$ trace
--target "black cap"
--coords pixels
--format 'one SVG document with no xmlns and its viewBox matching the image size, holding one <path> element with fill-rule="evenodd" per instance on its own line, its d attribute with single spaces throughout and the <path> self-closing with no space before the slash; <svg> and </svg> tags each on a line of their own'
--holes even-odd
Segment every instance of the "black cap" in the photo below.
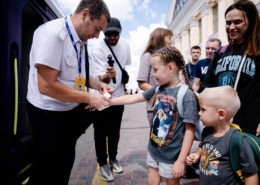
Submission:
<svg viewBox="0 0 260 185">
<path fill-rule="evenodd" d="M 120 32 L 122 28 L 119 20 L 116 18 L 111 17 L 111 21 L 110 24 L 108 24 L 104 31 L 104 33 L 108 31 L 112 31 L 110 30 L 115 31 L 116 31 Z"/>
</svg>

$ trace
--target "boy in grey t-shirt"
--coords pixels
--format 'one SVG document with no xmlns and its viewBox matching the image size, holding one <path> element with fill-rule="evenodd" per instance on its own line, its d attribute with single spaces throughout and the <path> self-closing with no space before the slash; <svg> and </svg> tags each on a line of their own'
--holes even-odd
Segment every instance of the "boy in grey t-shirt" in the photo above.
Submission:
<svg viewBox="0 0 260 185">
<path fill-rule="evenodd" d="M 227 184 L 238 185 L 242 183 L 234 177 L 235 176 L 230 165 L 229 156 L 229 146 L 229 142 L 232 135 L 236 129 L 231 127 L 230 120 L 236 113 L 240 107 L 240 101 L 236 91 L 229 86 L 220 86 L 222 87 L 209 88 L 205 89 L 200 95 L 200 102 L 201 110 L 199 114 L 201 120 L 206 127 L 203 131 L 202 140 L 196 153 L 192 153 L 187 157 L 186 161 L 188 165 L 196 162 L 200 159 L 199 167 L 200 169 L 200 185 L 218 185 Z M 257 185 L 258 183 L 257 167 L 247 140 L 243 138 L 240 149 L 240 159 L 240 163 L 245 180 L 245 185 Z"/>
</svg>

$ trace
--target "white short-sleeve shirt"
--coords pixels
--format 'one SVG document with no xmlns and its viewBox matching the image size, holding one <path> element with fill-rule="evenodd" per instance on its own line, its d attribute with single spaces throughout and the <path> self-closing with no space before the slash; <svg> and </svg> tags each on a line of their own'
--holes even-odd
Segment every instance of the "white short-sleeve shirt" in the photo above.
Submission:
<svg viewBox="0 0 260 185">
<path fill-rule="evenodd" d="M 111 55 L 114 62 L 113 66 L 115 67 L 116 73 L 116 83 L 115 85 L 111 79 L 111 81 L 109 85 L 113 87 L 114 88 L 114 92 L 111 97 L 118 97 L 124 95 L 124 86 L 121 82 L 122 74 L 122 72 L 111 52 L 107 45 L 106 44 L 103 39 L 99 39 L 93 46 L 92 51 L 90 55 L 90 73 L 94 78 L 99 79 L 98 76 L 106 74 L 106 69 L 108 65 L 108 55 Z M 122 68 L 125 68 L 125 65 L 130 65 L 131 63 L 131 59 L 130 48 L 128 43 L 125 39 L 121 38 L 120 38 L 118 42 L 115 46 L 111 46 L 112 49 L 117 58 L 120 63 Z M 100 92 L 96 91 L 94 92 L 98 93 Z"/>
<path fill-rule="evenodd" d="M 70 110 L 76 107 L 79 103 L 63 102 L 40 93 L 38 87 L 37 68 L 37 64 L 40 64 L 48 66 L 59 71 L 57 79 L 58 81 L 67 86 L 74 89 L 75 87 L 75 78 L 79 76 L 79 65 L 76 53 L 70 38 L 67 31 L 64 18 L 60 18 L 46 23 L 37 28 L 33 36 L 33 40 L 32 47 L 30 53 L 30 66 L 28 87 L 27 100 L 36 107 L 47 110 L 60 111 L 65 111 Z M 85 62 L 84 43 L 80 40 L 74 27 L 71 21 L 70 16 L 68 16 L 67 20 L 79 53 L 81 50 L 82 58 L 81 63 L 82 75 L 85 79 L 86 74 L 85 71 Z"/>
</svg>

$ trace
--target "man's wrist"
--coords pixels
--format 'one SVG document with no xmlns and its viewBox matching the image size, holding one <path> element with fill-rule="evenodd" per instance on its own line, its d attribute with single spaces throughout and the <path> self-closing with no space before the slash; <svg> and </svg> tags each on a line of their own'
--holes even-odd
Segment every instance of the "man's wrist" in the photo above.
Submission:
<svg viewBox="0 0 260 185">
<path fill-rule="evenodd" d="M 106 83 L 106 84 L 110 83 L 111 78 L 107 75 L 107 72 L 106 74 L 99 76 L 99 80 L 102 82 Z"/>
</svg>

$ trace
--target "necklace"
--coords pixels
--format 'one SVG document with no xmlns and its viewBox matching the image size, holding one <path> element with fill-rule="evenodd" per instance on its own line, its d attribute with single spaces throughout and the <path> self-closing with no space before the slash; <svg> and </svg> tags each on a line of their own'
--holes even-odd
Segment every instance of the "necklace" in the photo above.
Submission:
<svg viewBox="0 0 260 185">
<path fill-rule="evenodd" d="M 175 84 L 173 88 L 177 86 L 179 84 L 180 80 L 179 78 L 179 81 Z"/>
</svg>

